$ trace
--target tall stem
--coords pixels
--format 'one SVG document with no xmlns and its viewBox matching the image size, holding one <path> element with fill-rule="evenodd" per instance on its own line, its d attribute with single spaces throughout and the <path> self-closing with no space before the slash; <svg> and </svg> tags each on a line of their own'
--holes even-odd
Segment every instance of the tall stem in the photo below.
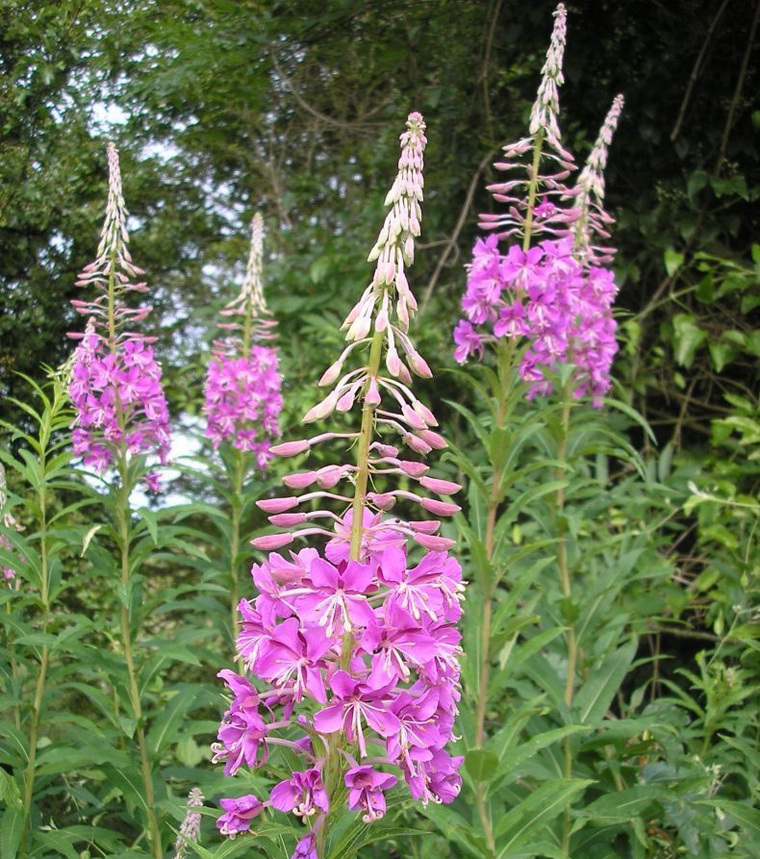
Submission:
<svg viewBox="0 0 760 859">
<path fill-rule="evenodd" d="M 242 451 L 234 449 L 235 463 L 233 473 L 232 528 L 230 555 L 231 628 L 230 626 L 233 649 L 235 648 L 239 590 L 240 538 L 242 519 L 242 511 L 243 505 L 242 492 L 244 476 L 244 455 Z"/>
<path fill-rule="evenodd" d="M 476 714 L 475 747 L 483 747 L 486 739 L 485 728 L 491 665 L 490 654 L 493 590 L 493 577 L 489 576 L 482 581 L 482 611 L 480 627 L 480 658 L 478 692 Z M 511 360 L 514 349 L 513 341 L 500 340 L 497 347 L 498 376 L 499 380 L 495 418 L 495 427 L 501 429 L 506 427 L 510 386 Z M 494 557 L 494 539 L 501 493 L 503 462 L 492 462 L 493 470 L 491 490 L 487 504 L 486 526 L 484 540 L 486 557 L 490 566 Z M 488 782 L 479 781 L 476 790 L 476 804 L 488 847 L 492 851 L 496 850 L 492 823 L 486 800 Z"/>
<path fill-rule="evenodd" d="M 28 762 L 24 777 L 24 820 L 20 850 L 22 855 L 26 854 L 31 818 L 31 812 L 35 778 L 36 756 L 40 721 L 50 655 L 48 645 L 43 643 L 32 708 L 29 741 L 29 753 Z M 42 424 L 41 429 L 37 497 L 39 512 L 40 572 L 41 578 L 40 595 L 43 608 L 41 625 L 43 636 L 47 633 L 50 614 L 49 581 L 49 562 L 47 540 L 47 494 L 46 453 L 49 440 L 49 427 Z"/>
<path fill-rule="evenodd" d="M 136 725 L 136 735 L 138 744 L 149 826 L 154 857 L 162 859 L 163 853 L 160 828 L 155 810 L 155 799 L 153 787 L 151 766 L 146 743 L 136 666 L 134 658 L 131 628 L 131 599 L 130 582 L 131 578 L 130 561 L 131 528 L 129 499 L 130 489 L 128 483 L 126 450 L 123 441 L 119 453 L 119 496 L 117 506 L 117 518 L 121 567 L 121 579 L 122 601 L 120 616 L 121 633 L 128 676 L 129 695 Z"/>
<path fill-rule="evenodd" d="M 352 509 L 352 522 L 350 544 L 350 557 L 354 560 L 359 560 L 361 553 L 361 547 L 363 524 L 363 515 L 369 475 L 369 449 L 372 439 L 374 423 L 374 407 L 365 401 L 363 405 L 361 425 L 357 453 L 357 470 Z M 383 332 L 375 331 L 371 343 L 367 369 L 368 375 L 364 393 L 372 378 L 376 377 L 379 370 L 382 350 Z"/>
<path fill-rule="evenodd" d="M 567 630 L 565 635 L 567 647 L 567 665 L 565 683 L 564 702 L 570 711 L 574 696 L 577 659 L 577 642 L 571 602 L 572 598 L 572 589 L 567 550 L 567 526 L 564 515 L 565 505 L 565 486 L 560 486 L 557 490 L 555 497 L 558 539 L 557 548 L 557 562 L 561 588 L 566 608 L 566 618 Z M 557 448 L 557 459 L 560 464 L 557 469 L 557 480 L 564 481 L 567 474 L 567 443 L 569 434 L 572 391 L 570 381 L 563 385 L 560 435 Z M 567 737 L 563 740 L 564 756 L 564 774 L 567 779 L 572 777 L 573 768 L 571 738 Z M 569 849 L 572 821 L 569 810 L 565 812 L 564 822 L 563 849 L 567 855 Z"/>
</svg>

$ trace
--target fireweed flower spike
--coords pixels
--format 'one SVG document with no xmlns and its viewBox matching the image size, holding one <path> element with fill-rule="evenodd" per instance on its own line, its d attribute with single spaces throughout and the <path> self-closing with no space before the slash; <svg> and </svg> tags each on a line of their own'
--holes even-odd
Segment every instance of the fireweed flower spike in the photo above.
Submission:
<svg viewBox="0 0 760 859">
<path fill-rule="evenodd" d="M 596 236 L 605 241 L 610 239 L 609 228 L 614 220 L 603 208 L 605 189 L 604 171 L 607 163 L 608 151 L 624 105 L 624 97 L 619 93 L 615 98 L 605 119 L 593 148 L 577 180 L 577 205 L 579 216 L 574 228 L 576 251 L 580 257 L 598 265 L 611 264 L 616 250 L 611 247 L 600 247 L 593 244 Z"/>
<path fill-rule="evenodd" d="M 213 751 L 229 775 L 242 766 L 259 767 L 278 744 L 301 756 L 304 766 L 275 787 L 266 801 L 250 795 L 221 803 L 226 812 L 217 823 L 229 836 L 249 829 L 251 818 L 265 808 L 293 814 L 309 827 L 292 857 L 323 857 L 332 819 L 342 810 L 360 812 L 367 823 L 381 818 L 386 810 L 385 792 L 403 777 L 415 799 L 449 803 L 459 791 L 461 758 L 447 754 L 459 698 L 459 634 L 456 628 L 463 592 L 460 564 L 447 553 L 453 542 L 439 534 L 438 516 L 452 516 L 458 505 L 429 496 L 458 492 L 459 484 L 427 476 L 428 467 L 413 456 L 445 446 L 431 411 L 418 400 L 411 389 L 412 375 L 431 375 L 407 333 L 416 304 L 404 271 L 413 259 L 415 238 L 420 233 L 425 125 L 419 113 L 411 113 L 402 136 L 398 175 L 386 200 L 391 209 L 369 258 L 376 263 L 373 278 L 344 323 L 348 346 L 319 382 L 331 391 L 305 420 L 325 419 L 334 410 L 362 409 L 358 432 L 324 433 L 274 446 L 273 454 L 292 457 L 328 440 L 346 443 L 356 449 L 356 460 L 286 476 L 287 497 L 259 501 L 259 505 L 284 532 L 254 540 L 255 547 L 267 551 L 307 537 L 307 546 L 282 555 L 274 552 L 251 570 L 258 597 L 240 602 L 238 656 L 260 686 L 229 670 L 221 673 L 233 697 Z M 422 518 L 409 520 L 396 513 L 395 506 L 419 510 Z M 392 488 L 397 478 L 419 483 L 416 492 Z M 343 365 L 361 355 L 360 366 L 349 370 Z"/>
<path fill-rule="evenodd" d="M 608 147 L 622 107 L 622 96 L 616 98 L 588 162 L 572 191 L 563 183 L 575 165 L 571 155 L 560 145 L 558 87 L 562 82 L 562 61 L 566 32 L 566 11 L 560 3 L 555 13 L 555 25 L 539 91 L 531 116 L 530 136 L 505 148 L 506 162 L 495 165 L 498 169 L 515 170 L 521 165 L 517 159 L 533 153 L 527 180 L 518 179 L 490 187 L 495 199 L 509 206 L 506 215 L 481 215 L 481 227 L 498 231 L 476 242 L 462 306 L 465 315 L 454 330 L 455 358 L 460 362 L 483 355 L 485 343 L 504 338 L 527 338 L 527 348 L 522 351 L 520 374 L 530 385 L 528 396 L 545 395 L 552 390 L 546 374 L 562 363 L 574 365 L 574 397 L 590 397 L 597 406 L 610 386 L 609 371 L 617 346 L 611 308 L 616 292 L 612 272 L 601 264 L 611 261 L 614 249 L 595 245 L 595 236 L 608 240 L 611 219 L 602 208 L 604 188 L 602 172 L 606 162 Z M 560 168 L 558 172 L 545 174 L 541 167 L 543 159 Z M 500 238 L 518 238 L 503 254 L 499 244 Z M 533 245 L 536 236 L 547 236 Z"/>
<path fill-rule="evenodd" d="M 239 296 L 225 306 L 221 315 L 238 320 L 222 323 L 220 327 L 230 332 L 226 339 L 214 342 L 214 356 L 209 364 L 206 382 L 204 411 L 208 420 L 206 434 L 213 442 L 215 448 L 225 441 L 240 450 L 253 452 L 256 456 L 258 467 L 264 469 L 271 458 L 270 449 L 272 439 L 279 435 L 278 417 L 282 408 L 281 383 L 276 349 L 260 342 L 273 339 L 275 323 L 266 305 L 262 283 L 263 225 L 261 215 L 257 213 L 253 218 L 250 252 L 245 279 Z"/>
<path fill-rule="evenodd" d="M 107 209 L 96 260 L 85 267 L 76 285 L 94 289 L 99 293 L 94 299 L 71 301 L 76 310 L 88 319 L 85 332 L 68 334 L 79 342 L 73 356 L 69 393 L 76 412 L 72 435 L 74 453 L 83 457 L 84 463 L 101 471 L 113 464 L 117 450 L 132 455 L 156 454 L 165 465 L 170 443 L 167 405 L 161 385 L 161 370 L 153 355 L 152 343 L 155 339 L 135 332 L 132 327 L 150 313 L 150 307 L 130 308 L 125 299 L 130 292 L 147 293 L 147 284 L 136 280 L 145 273 L 133 264 L 128 248 L 127 215 L 122 192 L 118 153 L 111 142 L 108 146 L 109 186 Z M 158 489 L 156 477 L 148 474 L 149 489 Z"/>
</svg>

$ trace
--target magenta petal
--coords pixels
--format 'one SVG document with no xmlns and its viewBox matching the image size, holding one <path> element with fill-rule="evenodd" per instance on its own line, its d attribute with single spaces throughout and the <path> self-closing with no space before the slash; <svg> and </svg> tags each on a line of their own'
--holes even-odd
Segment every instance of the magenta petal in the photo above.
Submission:
<svg viewBox="0 0 760 859">
<path fill-rule="evenodd" d="M 271 790 L 269 799 L 272 806 L 277 809 L 285 813 L 292 811 L 296 807 L 301 792 L 295 788 L 291 780 L 286 780 L 278 784 Z"/>
<path fill-rule="evenodd" d="M 345 700 L 351 698 L 354 694 L 358 683 L 345 671 L 339 669 L 332 677 L 330 681 L 330 685 L 336 697 Z"/>
<path fill-rule="evenodd" d="M 316 558 L 312 563 L 309 570 L 309 577 L 315 587 L 334 591 L 338 589 L 340 585 L 338 570 L 331 564 L 321 558 Z"/>
<path fill-rule="evenodd" d="M 343 726 L 343 704 L 334 704 L 316 713 L 314 717 L 314 727 L 320 733 L 327 734 L 336 732 L 341 730 Z"/>
</svg>

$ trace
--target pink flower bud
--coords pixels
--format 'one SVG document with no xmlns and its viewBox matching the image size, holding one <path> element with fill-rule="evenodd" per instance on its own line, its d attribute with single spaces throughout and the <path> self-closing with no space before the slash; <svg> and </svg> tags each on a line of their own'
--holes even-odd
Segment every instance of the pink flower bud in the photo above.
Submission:
<svg viewBox="0 0 760 859">
<path fill-rule="evenodd" d="M 419 437 L 411 433 L 407 433 L 402 438 L 404 443 L 410 447 L 414 451 L 423 455 L 429 453 L 432 449 L 432 447 Z"/>
<path fill-rule="evenodd" d="M 423 487 L 439 494 L 454 494 L 462 489 L 461 485 L 457 483 L 440 479 L 428 477 L 422 477 L 419 482 Z"/>
<path fill-rule="evenodd" d="M 343 413 L 350 411 L 354 403 L 356 390 L 353 386 L 337 400 L 336 407 L 336 411 Z"/>
<path fill-rule="evenodd" d="M 436 520 L 419 520 L 408 523 L 412 530 L 418 533 L 432 534 L 438 531 L 441 523 Z"/>
<path fill-rule="evenodd" d="M 425 421 L 428 426 L 437 426 L 438 422 L 432 412 L 424 404 L 417 400 L 412 403 L 412 407 L 417 414 Z"/>
<path fill-rule="evenodd" d="M 343 362 L 339 360 L 334 363 L 327 369 L 319 380 L 318 385 L 324 387 L 333 384 L 339 377 L 343 367 Z"/>
<path fill-rule="evenodd" d="M 364 398 L 365 403 L 371 406 L 376 406 L 380 404 L 381 398 L 378 385 L 375 376 L 370 379 L 367 391 Z"/>
<path fill-rule="evenodd" d="M 283 513 L 270 516 L 269 519 L 270 523 L 278 527 L 288 528 L 302 524 L 307 520 L 306 513 Z"/>
<path fill-rule="evenodd" d="M 401 367 L 401 361 L 395 348 L 389 348 L 386 357 L 386 365 L 389 372 L 392 376 L 397 377 L 399 376 Z"/>
<path fill-rule="evenodd" d="M 440 449 L 444 449 L 448 447 L 447 443 L 440 434 L 432 430 L 427 429 L 419 431 L 419 435 L 431 448 Z"/>
<path fill-rule="evenodd" d="M 407 355 L 411 367 L 414 372 L 421 377 L 426 378 L 432 378 L 432 373 L 427 363 L 417 351 L 410 351 Z"/>
<path fill-rule="evenodd" d="M 413 537 L 414 541 L 425 548 L 432 551 L 446 551 L 452 547 L 455 543 L 453 539 L 445 538 L 440 536 L 423 534 L 415 534 Z"/>
<path fill-rule="evenodd" d="M 440 501 L 435 499 L 426 498 L 421 501 L 421 507 L 438 516 L 449 516 L 453 515 L 461 510 L 461 507 L 452 503 Z"/>
<path fill-rule="evenodd" d="M 408 369 L 405 364 L 401 361 L 399 373 L 399 378 L 404 384 L 408 385 L 412 385 L 412 379 Z"/>
<path fill-rule="evenodd" d="M 402 406 L 402 413 L 407 424 L 414 429 L 419 430 L 427 429 L 427 423 L 410 407 L 405 402 Z"/>
<path fill-rule="evenodd" d="M 340 481 L 344 473 L 343 469 L 339 466 L 328 466 L 320 469 L 316 472 L 318 485 L 323 488 L 332 488 Z"/>
<path fill-rule="evenodd" d="M 275 445 L 269 448 L 269 452 L 276 456 L 287 457 L 296 455 L 308 450 L 310 446 L 309 440 L 296 440 Z"/>
<path fill-rule="evenodd" d="M 331 392 L 325 399 L 310 409 L 303 418 L 303 423 L 309 423 L 314 421 L 323 419 L 329 415 L 335 408 L 338 398 L 335 392 Z"/>
<path fill-rule="evenodd" d="M 287 545 L 293 541 L 293 535 L 287 534 L 274 534 L 256 538 L 251 541 L 251 545 L 260 550 L 266 551 L 275 550 Z"/>
<path fill-rule="evenodd" d="M 294 496 L 289 497 L 270 499 L 257 500 L 256 504 L 264 513 L 281 513 L 293 508 L 299 504 L 299 499 Z"/>
<path fill-rule="evenodd" d="M 391 445 L 387 445 L 379 442 L 375 442 L 371 445 L 373 449 L 377 450 L 380 456 L 391 458 L 398 456 L 398 449 Z"/>
<path fill-rule="evenodd" d="M 423 463 L 414 461 L 401 460 L 397 463 L 400 469 L 407 474 L 415 478 L 420 477 L 429 471 L 429 466 Z"/>
<path fill-rule="evenodd" d="M 298 473 L 287 475 L 283 478 L 283 483 L 290 488 L 297 489 L 305 488 L 313 483 L 317 480 L 317 471 L 310 471 L 308 472 Z"/>
<path fill-rule="evenodd" d="M 396 502 L 396 497 L 390 493 L 368 493 L 367 499 L 379 509 L 385 511 L 392 509 Z"/>
</svg>

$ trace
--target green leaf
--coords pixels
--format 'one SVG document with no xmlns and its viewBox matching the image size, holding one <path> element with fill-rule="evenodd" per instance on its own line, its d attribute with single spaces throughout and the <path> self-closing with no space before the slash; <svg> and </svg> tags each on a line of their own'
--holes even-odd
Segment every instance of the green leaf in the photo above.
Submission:
<svg viewBox="0 0 760 859">
<path fill-rule="evenodd" d="M 465 766 L 470 775 L 477 781 L 488 781 L 496 769 L 499 759 L 496 754 L 482 747 L 476 747 L 468 750 L 465 754 Z"/>
<path fill-rule="evenodd" d="M 7 807 L 2 814 L 2 820 L 0 820 L 0 859 L 15 859 L 22 837 L 25 816 L 24 810 L 14 807 Z"/>
<path fill-rule="evenodd" d="M 580 688 L 575 699 L 575 704 L 580 716 L 580 723 L 597 725 L 604 719 L 609 707 L 622 683 L 636 654 L 638 644 L 636 638 L 632 639 L 605 659 L 601 665 L 593 668 L 589 679 Z"/>
<path fill-rule="evenodd" d="M 656 785 L 637 785 L 624 790 L 607 794 L 587 805 L 578 813 L 578 817 L 573 827 L 574 832 L 584 826 L 587 819 L 592 819 L 595 824 L 625 823 L 642 815 L 651 805 L 664 799 L 672 799 L 672 793 L 662 786 Z"/>
<path fill-rule="evenodd" d="M 501 818 L 496 829 L 497 839 L 501 847 L 497 854 L 497 859 L 508 859 L 513 849 L 539 837 L 547 824 L 564 812 L 574 797 L 586 789 L 594 781 L 575 779 L 554 779 L 544 783 Z"/>
<path fill-rule="evenodd" d="M 706 805 L 719 809 L 730 816 L 746 831 L 751 835 L 754 843 L 760 843 L 760 810 L 749 805 L 736 801 L 725 800 L 720 798 L 705 800 L 699 800 L 694 803 L 697 805 Z"/>
<path fill-rule="evenodd" d="M 175 732 L 178 726 L 182 724 L 188 711 L 197 699 L 197 690 L 193 688 L 185 688 L 173 697 L 169 701 L 163 708 L 160 715 L 154 722 L 147 736 L 147 742 L 149 753 L 157 757 L 173 741 Z"/>
<path fill-rule="evenodd" d="M 699 327 L 695 317 L 690 314 L 680 313 L 675 315 L 673 319 L 674 335 L 675 359 L 680 365 L 687 368 L 691 366 L 697 351 L 707 338 L 706 332 Z"/>
<path fill-rule="evenodd" d="M 664 262 L 666 271 L 669 277 L 673 277 L 673 276 L 683 264 L 685 255 L 670 248 L 664 251 Z"/>
</svg>

